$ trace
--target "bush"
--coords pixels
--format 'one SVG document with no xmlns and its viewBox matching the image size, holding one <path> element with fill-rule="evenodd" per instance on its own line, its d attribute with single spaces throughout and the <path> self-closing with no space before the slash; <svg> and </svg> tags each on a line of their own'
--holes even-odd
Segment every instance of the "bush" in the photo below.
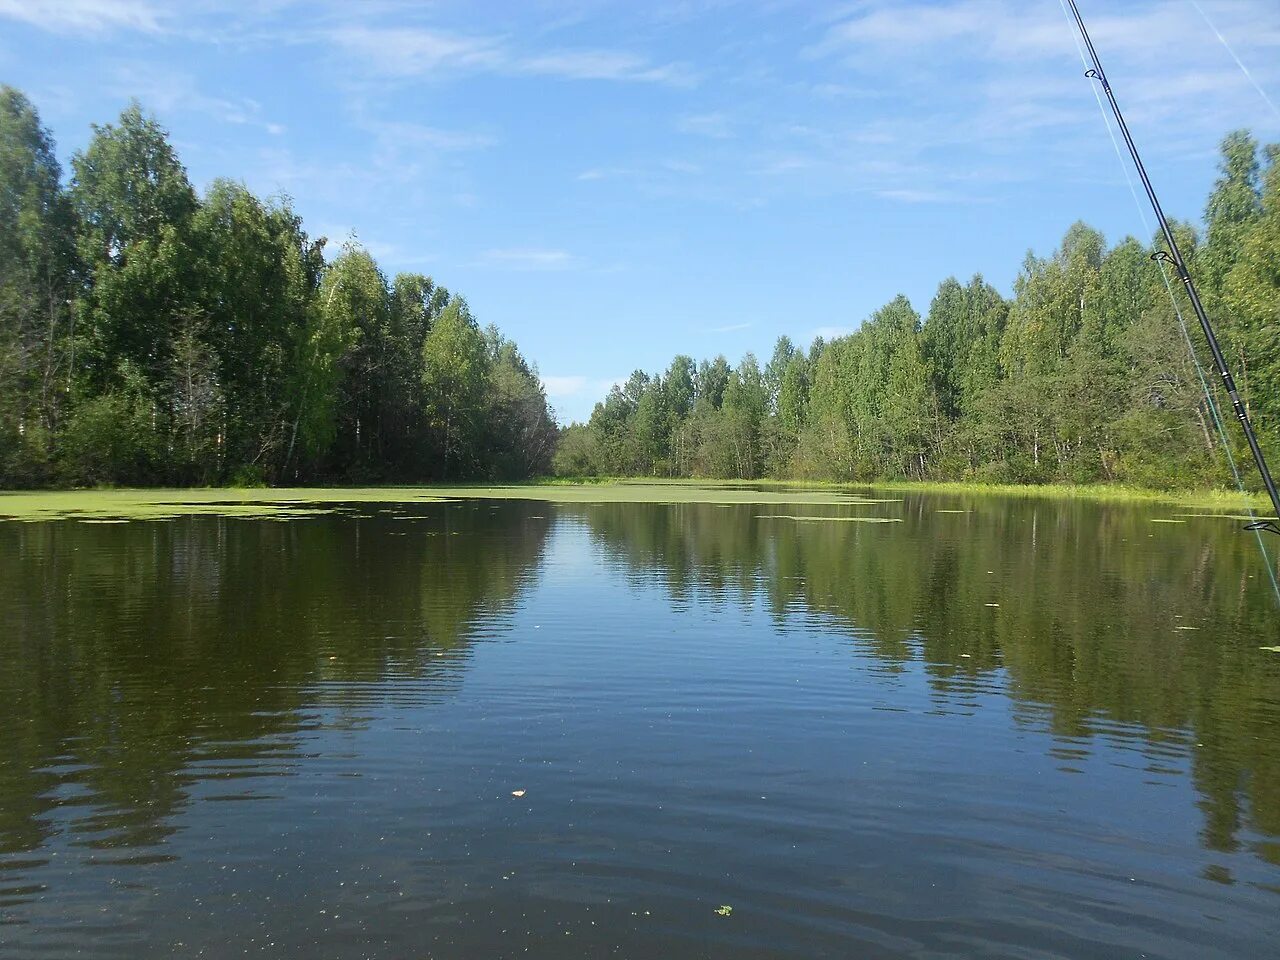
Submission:
<svg viewBox="0 0 1280 960">
<path fill-rule="evenodd" d="M 60 461 L 64 479 L 73 483 L 88 484 L 137 484 L 153 481 L 156 477 L 161 445 L 155 429 L 153 406 L 137 393 L 109 392 L 82 403 L 76 408 L 64 433 Z"/>
</svg>

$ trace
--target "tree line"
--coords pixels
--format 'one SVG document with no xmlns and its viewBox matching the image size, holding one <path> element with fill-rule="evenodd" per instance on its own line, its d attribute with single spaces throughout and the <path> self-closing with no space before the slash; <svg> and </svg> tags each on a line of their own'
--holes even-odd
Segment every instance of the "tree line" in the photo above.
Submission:
<svg viewBox="0 0 1280 960">
<path fill-rule="evenodd" d="M 0 485 L 274 483 L 528 477 L 548 471 L 557 431 L 536 370 L 495 327 L 481 328 L 464 299 L 420 273 L 401 273 L 389 280 L 366 250 L 351 241 L 327 259 L 325 238 L 309 237 L 287 198 L 260 199 L 239 182 L 219 178 L 198 197 L 163 128 L 134 103 L 113 123 L 94 127 L 88 147 L 72 156 L 70 181 L 64 184 L 53 141 L 27 96 L 0 85 Z"/>
<path fill-rule="evenodd" d="M 596 406 L 588 422 L 563 428 L 554 463 L 558 474 L 739 478 L 784 477 L 866 481 L 895 478 L 1013 482 L 1120 482 L 1161 487 L 1216 485 L 1230 481 L 1206 388 L 1227 421 L 1232 419 L 1180 283 L 1167 285 L 1151 256 L 1158 248 L 1129 237 L 1111 247 L 1097 230 L 1077 222 L 1047 259 L 1028 253 L 1008 298 L 980 277 L 943 280 L 924 318 L 903 295 L 877 310 L 852 334 L 800 348 L 784 335 L 763 367 L 750 352 L 734 367 L 722 356 L 699 362 L 681 354 L 659 375 L 637 371 Z M 1280 466 L 1280 144 L 1262 148 L 1248 132 L 1238 130 L 1223 141 L 1220 174 L 1208 201 L 1203 232 L 1179 222 L 1174 230 L 1220 333 L 1247 407 L 1267 448 Z M 1238 461 L 1249 455 L 1232 422 L 1225 424 Z M 1188 323 L 1185 337 L 1174 306 Z M 1193 351 L 1206 372 L 1203 384 Z M 1241 470 L 1251 483 L 1251 464 Z"/>
</svg>

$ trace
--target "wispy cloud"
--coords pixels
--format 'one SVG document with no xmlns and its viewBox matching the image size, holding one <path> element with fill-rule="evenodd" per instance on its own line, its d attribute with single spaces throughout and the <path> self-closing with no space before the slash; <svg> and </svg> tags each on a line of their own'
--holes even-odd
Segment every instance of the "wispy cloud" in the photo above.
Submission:
<svg viewBox="0 0 1280 960">
<path fill-rule="evenodd" d="M 498 138 L 488 131 L 447 129 L 417 123 L 397 120 L 389 121 L 360 116 L 357 121 L 360 128 L 374 135 L 380 147 L 388 150 L 445 152 L 466 151 L 486 148 L 494 145 Z"/>
<path fill-rule="evenodd" d="M 1092 99 L 1082 78 L 1073 26 L 1051 5 L 1028 4 L 1017 0 L 944 0 L 926 5 L 870 0 L 855 14 L 831 26 L 821 41 L 805 51 L 812 58 L 837 60 L 859 76 L 881 75 L 888 65 L 901 87 L 930 86 L 937 97 L 948 101 L 966 92 L 977 100 L 978 113 L 957 114 L 966 122 L 942 127 L 951 136 L 963 128 L 979 136 L 1016 136 L 1037 128 L 1056 128 L 1091 120 Z M 1162 110 L 1164 117 L 1219 126 L 1221 106 L 1241 93 L 1250 79 L 1205 42 L 1205 27 L 1191 5 L 1171 0 L 1151 0 L 1110 6 L 1090 16 L 1089 28 L 1113 78 L 1123 80 L 1123 97 L 1133 117 L 1150 110 Z M 1274 77 L 1280 58 L 1280 17 L 1270 23 L 1260 22 L 1236 40 L 1239 49 Z M 939 87 L 939 80 L 959 75 L 969 76 L 970 82 Z M 1166 51 L 1177 49 L 1180 57 L 1170 62 Z"/>
<path fill-rule="evenodd" d="M 118 68 L 105 86 L 121 97 L 136 97 L 149 108 L 170 116 L 182 113 L 195 113 L 227 124 L 257 127 L 276 137 L 286 132 L 284 125 L 263 117 L 261 105 L 254 99 L 211 95 L 199 89 L 194 78 L 176 69 L 144 64 L 129 64 Z"/>
<path fill-rule="evenodd" d="M 476 70 L 493 69 L 503 65 L 508 58 L 495 39 L 456 36 L 438 31 L 419 28 L 350 26 L 332 31 L 328 36 L 334 45 L 353 54 L 367 67 L 375 73 L 404 76 L 418 76 L 449 70 Z"/>
<path fill-rule="evenodd" d="M 129 30 L 153 33 L 161 32 L 163 14 L 147 0 L 0 0 L 0 17 L 10 18 L 56 33 L 103 33 L 116 30 Z"/>
<path fill-rule="evenodd" d="M 584 375 L 549 375 L 541 377 L 543 388 L 561 422 L 578 422 L 586 420 L 594 403 L 604 399 L 613 388 L 625 384 L 627 377 L 595 377 Z"/>
<path fill-rule="evenodd" d="M 742 331 L 752 328 L 754 324 L 750 322 L 732 324 L 708 328 L 704 331 L 712 334 L 721 334 Z"/>
<path fill-rule="evenodd" d="M 951 192 L 938 190 L 901 188 L 877 190 L 873 192 L 880 198 L 914 204 L 943 203 L 959 203 L 974 202 L 976 198 L 966 192 Z"/>
<path fill-rule="evenodd" d="M 653 65 L 643 58 L 624 52 L 601 50 L 571 50 L 510 61 L 509 68 L 513 73 L 550 76 L 564 79 L 629 81 L 684 86 L 691 85 L 695 78 L 688 68 L 678 64 Z"/>
<path fill-rule="evenodd" d="M 730 139 L 734 134 L 732 120 L 727 114 L 720 112 L 685 115 L 678 119 L 676 126 L 682 132 L 714 139 Z"/>
<path fill-rule="evenodd" d="M 413 256 L 400 245 L 367 238 L 359 234 L 355 227 L 332 224 L 320 224 L 315 230 L 313 236 L 325 236 L 329 239 L 324 252 L 327 260 L 331 261 L 348 249 L 364 250 L 381 263 L 402 265 L 407 262 L 424 260 L 419 256 Z"/>
<path fill-rule="evenodd" d="M 1069 24 L 1055 4 L 1030 4 L 1017 0 L 858 0 L 829 20 L 818 40 L 800 51 L 817 75 L 806 90 L 814 102 L 863 97 L 871 87 L 877 92 L 855 111 L 822 124 L 780 123 L 747 167 L 760 177 L 785 177 L 788 189 L 858 193 L 905 203 L 981 203 L 1010 183 L 1043 177 L 1118 176 L 1101 122 Z M 1093 4 L 1089 24 L 1130 122 L 1151 154 L 1185 158 L 1186 144 L 1217 137 L 1232 126 L 1262 127 L 1248 76 L 1211 44 L 1193 6 L 1181 0 L 1134 0 L 1125 4 Z M 1250 24 L 1237 47 L 1243 61 L 1256 65 L 1259 75 L 1280 86 L 1280 16 L 1260 17 L 1257 6 L 1236 4 L 1238 22 Z M 1175 61 L 1166 58 L 1169 49 L 1180 50 Z M 1026 155 L 1034 143 L 1034 163 Z"/>
<path fill-rule="evenodd" d="M 350 26 L 330 31 L 328 38 L 334 45 L 352 55 L 360 65 L 375 75 L 402 77 L 452 77 L 460 74 L 495 73 L 513 76 L 542 76 L 568 80 L 607 80 L 687 86 L 696 81 L 689 67 L 675 63 L 655 63 L 639 55 L 624 51 L 600 49 L 562 49 L 530 55 L 519 52 L 501 38 L 489 36 L 465 36 L 432 29 L 413 27 Z"/>
<path fill-rule="evenodd" d="M 554 399 L 575 396 L 581 394 L 590 382 L 587 377 L 579 375 L 556 376 L 550 375 L 541 377 L 542 384 L 547 396 Z"/>
<path fill-rule="evenodd" d="M 545 271 L 569 269 L 577 264 L 577 259 L 569 252 L 561 249 L 531 248 L 510 248 L 490 249 L 483 252 L 480 259 L 485 264 L 517 270 L 534 271 Z"/>
</svg>

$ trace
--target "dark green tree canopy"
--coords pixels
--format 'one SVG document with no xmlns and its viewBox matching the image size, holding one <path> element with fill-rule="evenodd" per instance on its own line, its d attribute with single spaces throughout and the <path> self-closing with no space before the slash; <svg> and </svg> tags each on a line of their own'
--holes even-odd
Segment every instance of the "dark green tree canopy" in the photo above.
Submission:
<svg viewBox="0 0 1280 960">
<path fill-rule="evenodd" d="M 548 470 L 557 429 L 536 371 L 500 333 L 482 334 L 464 301 L 427 277 L 402 273 L 390 284 L 367 251 L 350 243 L 325 262 L 325 240 L 309 238 L 287 198 L 262 200 L 236 180 L 218 179 L 198 198 L 162 126 L 134 103 L 114 123 L 94 128 L 89 146 L 72 158 L 73 181 L 64 191 L 51 140 L 23 94 L 0 87 L 0 483 L 194 483 L 524 477 Z"/>
</svg>

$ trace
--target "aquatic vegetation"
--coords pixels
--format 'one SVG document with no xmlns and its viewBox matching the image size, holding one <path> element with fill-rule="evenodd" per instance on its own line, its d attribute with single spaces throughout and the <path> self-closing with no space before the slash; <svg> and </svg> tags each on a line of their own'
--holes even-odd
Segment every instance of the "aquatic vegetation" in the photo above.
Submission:
<svg viewBox="0 0 1280 960">
<path fill-rule="evenodd" d="M 407 491 L 389 488 L 339 489 L 229 489 L 202 488 L 183 490 L 117 490 L 0 492 L 0 520 L 40 521 L 51 520 L 109 521 L 114 520 L 170 520 L 189 515 L 208 515 L 245 519 L 293 519 L 332 513 L 346 505 L 379 502 L 442 502 L 447 498 L 420 490 Z"/>
<path fill-rule="evenodd" d="M 854 506 L 896 502 L 822 490 L 752 490 L 728 485 L 675 483 L 619 483 L 593 486 L 529 485 L 432 487 L 174 489 L 0 492 L 0 519 L 35 521 L 41 520 L 102 519 L 165 520 L 188 515 L 286 519 L 318 515 L 365 504 L 442 504 L 463 508 L 466 500 L 535 500 L 556 503 L 595 504 L 705 504 L 729 506 L 747 504 Z M 417 519 L 401 514 L 393 519 Z"/>
</svg>

